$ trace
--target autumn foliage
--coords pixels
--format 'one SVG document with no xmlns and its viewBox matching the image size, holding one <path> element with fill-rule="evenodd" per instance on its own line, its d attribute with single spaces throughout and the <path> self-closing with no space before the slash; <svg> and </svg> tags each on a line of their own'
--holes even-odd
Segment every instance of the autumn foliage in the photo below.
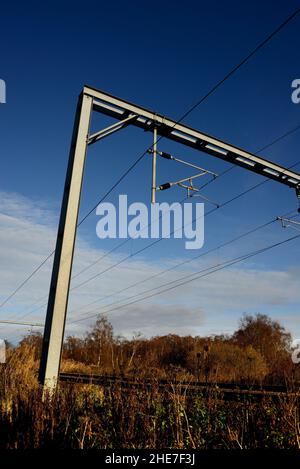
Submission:
<svg viewBox="0 0 300 469">
<path fill-rule="evenodd" d="M 267 395 L 261 400 L 224 400 L 217 386 L 209 386 L 206 393 L 189 394 L 172 385 L 174 378 L 190 383 L 194 380 L 214 382 L 274 383 L 295 384 L 298 379 L 297 365 L 293 365 L 290 355 L 291 337 L 278 323 L 263 315 L 242 317 L 239 329 L 232 336 L 204 337 L 183 337 L 171 335 L 146 339 L 138 335 L 130 340 L 115 336 L 111 325 L 105 317 L 100 317 L 90 331 L 83 338 L 67 337 L 64 347 L 62 370 L 87 373 L 103 373 L 136 377 L 141 386 L 125 389 L 118 383 L 104 386 L 60 384 L 53 396 L 42 399 L 42 393 L 37 381 L 37 375 L 42 339 L 40 334 L 29 334 L 15 349 L 10 351 L 8 363 L 0 375 L 0 448 L 203 448 L 241 449 L 246 448 L 300 448 L 299 397 L 298 392 L 279 397 L 276 401 Z M 156 379 L 150 388 L 142 378 L 166 378 L 169 386 L 160 388 Z"/>
<path fill-rule="evenodd" d="M 159 336 L 147 339 L 138 334 L 130 340 L 114 335 L 113 329 L 107 318 L 100 316 L 90 331 L 82 338 L 71 336 L 67 337 L 64 345 L 62 369 L 66 371 L 91 372 L 103 374 L 126 375 L 135 375 L 147 377 L 166 378 L 174 378 L 216 382 L 256 383 L 273 384 L 288 384 L 298 378 L 299 371 L 291 359 L 291 336 L 279 323 L 264 315 L 258 314 L 254 316 L 246 315 L 241 319 L 239 329 L 231 336 L 197 337 L 173 335 Z M 31 334 L 24 339 L 21 346 L 26 344 L 34 348 L 36 361 L 40 355 L 42 337 L 38 334 Z"/>
</svg>

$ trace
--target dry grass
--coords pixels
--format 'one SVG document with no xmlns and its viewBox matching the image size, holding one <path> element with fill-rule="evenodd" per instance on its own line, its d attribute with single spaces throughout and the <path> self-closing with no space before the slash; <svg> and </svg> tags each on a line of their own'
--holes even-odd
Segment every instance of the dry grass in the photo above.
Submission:
<svg viewBox="0 0 300 469">
<path fill-rule="evenodd" d="M 97 368 L 93 366 L 89 365 L 69 359 L 63 359 L 61 365 L 61 371 L 67 373 L 77 373 L 90 374 L 95 373 L 97 372 Z"/>
<path fill-rule="evenodd" d="M 36 377 L 37 363 L 34 349 L 29 346 L 22 346 L 11 356 L 6 369 L 1 375 L 0 392 L 1 413 L 0 418 L 0 448 L 196 448 L 299 448 L 300 434 L 298 400 L 291 398 L 283 399 L 275 404 L 272 400 L 266 399 L 259 403 L 225 402 L 212 391 L 208 397 L 180 395 L 175 389 L 171 392 L 163 392 L 156 387 L 125 390 L 116 385 L 111 387 L 101 389 L 96 386 L 61 386 L 52 399 L 46 398 L 43 403 Z M 68 361 L 64 363 L 65 370 L 79 370 L 78 363 Z"/>
</svg>

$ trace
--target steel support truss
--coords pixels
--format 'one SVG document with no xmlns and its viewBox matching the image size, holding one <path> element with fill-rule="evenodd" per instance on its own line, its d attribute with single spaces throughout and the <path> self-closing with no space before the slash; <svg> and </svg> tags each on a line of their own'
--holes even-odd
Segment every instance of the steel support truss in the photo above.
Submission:
<svg viewBox="0 0 300 469">
<path fill-rule="evenodd" d="M 72 266 L 81 191 L 87 147 L 101 139 L 129 125 L 135 126 L 147 131 L 153 132 L 154 136 L 153 152 L 156 160 L 156 136 L 158 135 L 190 147 L 269 178 L 296 189 L 298 197 L 300 188 L 300 175 L 286 168 L 201 132 L 162 115 L 85 85 L 79 97 L 74 126 L 61 210 L 52 274 L 49 295 L 39 375 L 39 379 L 45 390 L 53 391 L 57 383 L 61 357 Z M 93 111 L 115 118 L 117 122 L 109 127 L 91 135 L 89 131 L 91 118 Z M 152 189 L 152 197 L 155 189 L 155 180 Z"/>
</svg>

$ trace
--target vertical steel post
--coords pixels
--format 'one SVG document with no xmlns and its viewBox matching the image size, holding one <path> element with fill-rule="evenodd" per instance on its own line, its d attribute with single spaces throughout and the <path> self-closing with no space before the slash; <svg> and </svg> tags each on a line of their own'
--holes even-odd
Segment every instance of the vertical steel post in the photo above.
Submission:
<svg viewBox="0 0 300 469">
<path fill-rule="evenodd" d="M 41 360 L 39 374 L 39 380 L 46 390 L 53 391 L 57 383 L 59 372 L 64 334 L 66 314 L 68 299 L 76 232 L 86 152 L 89 127 L 92 110 L 92 97 L 82 93 L 79 97 L 76 113 L 65 184 L 59 224 L 56 245 L 51 281 L 44 334 Z"/>
<path fill-rule="evenodd" d="M 158 127 L 154 126 L 153 135 L 153 145 L 152 164 L 152 177 L 151 196 L 151 203 L 154 204 L 156 200 L 156 170 L 157 150 L 157 128 Z"/>
</svg>

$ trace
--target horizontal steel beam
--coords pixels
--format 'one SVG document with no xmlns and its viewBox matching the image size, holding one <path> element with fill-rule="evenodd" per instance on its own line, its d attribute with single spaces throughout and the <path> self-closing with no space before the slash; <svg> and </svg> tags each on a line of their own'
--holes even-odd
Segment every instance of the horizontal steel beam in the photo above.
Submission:
<svg viewBox="0 0 300 469">
<path fill-rule="evenodd" d="M 155 125 L 157 128 L 157 133 L 162 136 L 218 158 L 235 165 L 242 167 L 293 188 L 300 188 L 300 174 L 286 168 L 242 149 L 175 121 L 162 115 L 147 109 L 88 86 L 84 86 L 83 93 L 93 98 L 93 110 L 117 119 L 122 120 L 132 114 L 136 114 L 138 117 L 130 123 L 146 131 L 152 131 Z"/>
</svg>

